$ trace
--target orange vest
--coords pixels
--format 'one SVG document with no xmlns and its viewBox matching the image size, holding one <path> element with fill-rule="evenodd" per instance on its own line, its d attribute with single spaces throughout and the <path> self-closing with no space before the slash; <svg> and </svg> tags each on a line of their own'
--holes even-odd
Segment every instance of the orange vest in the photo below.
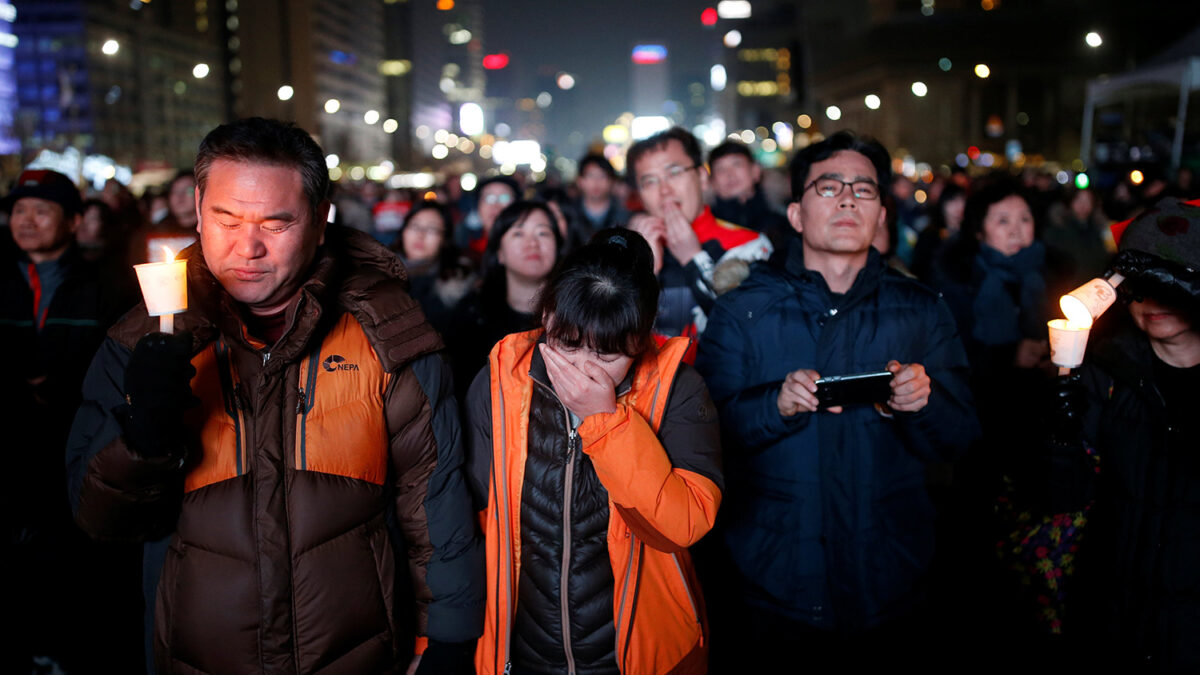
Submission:
<svg viewBox="0 0 1200 675">
<path fill-rule="evenodd" d="M 383 399 L 391 375 L 385 372 L 363 329 L 350 313 L 345 313 L 318 347 L 300 362 L 298 384 L 300 395 L 295 412 L 295 442 L 288 468 L 329 473 L 383 485 L 387 476 L 388 440 Z M 227 346 L 222 338 L 209 344 L 191 359 L 196 371 L 191 387 L 202 404 L 187 416 L 192 425 L 199 429 L 199 456 L 185 478 L 185 493 L 247 473 L 256 452 L 246 434 L 252 394 L 243 387 Z M 336 355 L 322 361 L 321 355 Z"/>
<path fill-rule="evenodd" d="M 720 501 L 720 491 L 710 479 L 688 470 L 673 468 L 656 436 L 674 379 L 689 340 L 676 337 L 637 361 L 632 388 L 618 402 L 616 413 L 589 416 L 578 428 L 583 445 L 609 495 L 609 522 L 607 544 L 615 585 L 613 615 L 617 637 L 616 659 L 623 673 L 704 673 L 707 668 L 707 627 L 703 602 L 687 548 L 710 530 Z M 491 352 L 492 464 L 488 504 L 482 516 L 487 558 L 487 603 L 484 631 L 476 653 L 477 673 L 496 674 L 506 672 L 520 563 L 520 498 L 526 461 L 529 412 L 534 384 L 528 373 L 540 330 L 506 336 Z"/>
</svg>

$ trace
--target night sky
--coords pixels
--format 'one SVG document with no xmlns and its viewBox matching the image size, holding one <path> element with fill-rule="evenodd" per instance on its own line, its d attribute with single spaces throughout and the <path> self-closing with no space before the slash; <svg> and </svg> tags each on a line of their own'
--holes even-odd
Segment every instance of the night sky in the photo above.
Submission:
<svg viewBox="0 0 1200 675">
<path fill-rule="evenodd" d="M 515 77 L 514 92 L 518 95 L 537 96 L 539 70 L 544 66 L 547 72 L 567 71 L 576 77 L 576 86 L 570 91 L 550 89 L 554 101 L 546 113 L 547 136 L 565 155 L 573 157 L 583 149 L 583 144 L 598 137 L 601 129 L 630 107 L 630 55 L 633 45 L 647 41 L 666 45 L 673 74 L 685 70 L 706 73 L 712 61 L 713 50 L 719 48 L 722 32 L 700 24 L 700 11 L 716 3 L 681 0 L 575 0 L 568 2 L 546 2 L 542 0 L 484 0 L 486 52 L 508 52 Z M 579 143 L 563 143 L 572 129 L 583 133 Z"/>
</svg>

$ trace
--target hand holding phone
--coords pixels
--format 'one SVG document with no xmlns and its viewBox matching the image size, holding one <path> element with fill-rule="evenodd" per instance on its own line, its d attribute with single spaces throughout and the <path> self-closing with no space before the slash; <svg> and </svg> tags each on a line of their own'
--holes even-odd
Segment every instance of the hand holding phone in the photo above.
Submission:
<svg viewBox="0 0 1200 675">
<path fill-rule="evenodd" d="M 820 409 L 887 402 L 892 396 L 892 387 L 893 373 L 888 370 L 826 377 L 816 380 L 817 389 L 815 393 Z"/>
</svg>

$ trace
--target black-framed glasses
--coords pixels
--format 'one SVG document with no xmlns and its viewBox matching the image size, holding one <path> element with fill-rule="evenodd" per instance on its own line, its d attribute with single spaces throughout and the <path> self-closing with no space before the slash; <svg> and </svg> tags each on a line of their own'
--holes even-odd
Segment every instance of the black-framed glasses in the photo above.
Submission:
<svg viewBox="0 0 1200 675">
<path fill-rule="evenodd" d="M 679 165 L 672 165 L 665 168 L 664 175 L 667 182 L 676 183 L 689 171 L 696 169 L 698 165 L 694 165 L 686 167 Z M 664 178 L 654 174 L 639 176 L 637 183 L 639 190 L 648 190 L 657 187 Z"/>
<path fill-rule="evenodd" d="M 818 178 L 809 184 L 805 189 L 814 188 L 817 195 L 823 198 L 838 198 L 842 193 L 846 186 L 850 186 L 854 197 L 863 200 L 874 200 L 880 197 L 879 185 L 871 180 L 844 181 L 840 179 L 826 176 Z"/>
</svg>

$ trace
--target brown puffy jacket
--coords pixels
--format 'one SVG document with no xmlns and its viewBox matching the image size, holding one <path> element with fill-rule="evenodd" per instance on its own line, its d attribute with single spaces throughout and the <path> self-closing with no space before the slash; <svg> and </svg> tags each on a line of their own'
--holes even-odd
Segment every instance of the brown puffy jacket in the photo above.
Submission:
<svg viewBox="0 0 1200 675">
<path fill-rule="evenodd" d="M 404 290 L 402 268 L 389 252 L 360 235 L 331 229 L 282 337 L 269 351 L 249 338 L 232 301 L 208 271 L 198 250 L 191 248 L 188 269 L 191 307 L 175 325 L 194 334 L 196 375 L 191 386 L 202 404 L 188 413 L 187 459 L 143 460 L 126 447 L 110 411 L 122 401 L 123 368 L 136 341 L 156 325 L 140 305 L 111 330 L 85 381 L 85 402 L 74 426 L 68 454 L 78 524 L 97 537 L 155 539 L 147 544 L 147 588 L 154 588 L 154 653 L 158 672 L 390 672 L 402 668 L 425 638 L 461 642 L 481 634 L 482 556 L 461 471 L 462 451 L 449 374 L 436 353 L 441 341 Z"/>
</svg>

